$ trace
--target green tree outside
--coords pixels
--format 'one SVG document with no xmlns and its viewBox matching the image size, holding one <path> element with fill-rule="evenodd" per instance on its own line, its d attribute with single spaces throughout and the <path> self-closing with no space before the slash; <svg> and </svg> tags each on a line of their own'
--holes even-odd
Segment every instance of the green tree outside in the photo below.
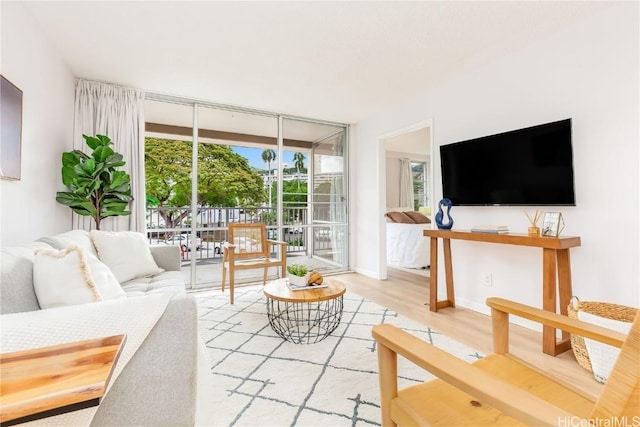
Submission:
<svg viewBox="0 0 640 427">
<path fill-rule="evenodd" d="M 276 158 L 276 153 L 273 149 L 268 149 L 263 151 L 261 156 L 263 161 L 268 164 L 269 182 L 269 194 L 268 198 L 270 208 L 272 205 L 272 195 L 271 168 L 271 164 Z"/>
<path fill-rule="evenodd" d="M 305 158 L 304 154 L 300 152 L 296 152 L 293 157 L 294 163 L 294 165 L 296 169 L 298 177 L 298 189 L 300 185 L 301 176 L 300 178 L 300 175 L 301 171 L 304 167 L 304 162 Z"/>
<path fill-rule="evenodd" d="M 262 177 L 248 163 L 247 159 L 237 154 L 228 146 L 201 143 L 198 147 L 198 191 L 197 198 L 199 206 L 222 206 L 231 207 L 253 205 L 259 205 L 266 200 Z M 146 188 L 147 200 L 159 207 L 188 207 L 191 203 L 191 161 L 192 155 L 191 142 L 156 138 L 145 138 Z M 173 210 L 159 209 L 159 213 L 163 219 L 166 227 L 173 227 L 191 213 L 188 209 L 179 209 Z"/>
</svg>

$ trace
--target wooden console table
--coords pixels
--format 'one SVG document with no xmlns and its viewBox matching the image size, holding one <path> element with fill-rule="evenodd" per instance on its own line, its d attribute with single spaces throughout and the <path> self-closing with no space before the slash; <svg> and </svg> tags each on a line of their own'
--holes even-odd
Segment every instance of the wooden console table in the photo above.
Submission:
<svg viewBox="0 0 640 427">
<path fill-rule="evenodd" d="M 458 230 L 424 230 L 423 235 L 430 238 L 430 310 L 435 312 L 439 309 L 449 307 L 455 307 L 454 287 L 451 254 L 451 239 L 491 243 L 507 244 L 542 248 L 543 258 L 543 294 L 542 302 L 544 311 L 557 312 L 556 285 L 558 290 L 561 314 L 567 315 L 567 307 L 572 296 L 572 290 L 569 248 L 580 246 L 581 242 L 580 237 L 531 237 L 525 234 L 502 234 L 480 233 Z M 561 340 L 556 342 L 556 329 L 548 326 L 543 326 L 543 352 L 554 356 L 570 349 L 569 334 L 563 331 Z M 438 260 L 437 241 L 440 237 L 443 242 L 447 300 L 437 301 L 438 277 Z"/>
</svg>

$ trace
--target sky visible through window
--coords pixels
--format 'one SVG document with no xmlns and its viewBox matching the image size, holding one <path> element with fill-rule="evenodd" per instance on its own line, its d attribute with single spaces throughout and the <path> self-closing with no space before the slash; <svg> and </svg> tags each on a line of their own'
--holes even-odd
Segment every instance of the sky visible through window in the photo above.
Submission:
<svg viewBox="0 0 640 427">
<path fill-rule="evenodd" d="M 268 164 L 262 160 L 262 153 L 265 149 L 255 148 L 232 146 L 232 150 L 236 153 L 248 159 L 250 166 L 255 167 L 253 168 L 268 170 Z M 283 151 L 283 162 L 285 163 L 285 167 L 294 167 L 294 163 L 293 158 L 294 152 L 290 151 Z M 276 162 L 272 162 L 271 166 L 272 170 L 275 169 Z M 307 164 L 308 157 L 305 153 L 305 167 Z"/>
</svg>

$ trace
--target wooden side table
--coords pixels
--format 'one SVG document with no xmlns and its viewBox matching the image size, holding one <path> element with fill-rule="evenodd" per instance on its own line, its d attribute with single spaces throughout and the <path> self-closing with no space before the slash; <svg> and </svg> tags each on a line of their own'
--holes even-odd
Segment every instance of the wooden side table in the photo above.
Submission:
<svg viewBox="0 0 640 427">
<path fill-rule="evenodd" d="M 2 373 L 0 399 L 0 421 L 4 425 L 10 425 L 97 405 L 105 393 L 114 367 L 124 345 L 126 335 L 113 336 L 15 352 L 0 355 L 0 369 Z"/>
<path fill-rule="evenodd" d="M 424 230 L 423 235 L 430 238 L 430 310 L 435 312 L 439 309 L 449 307 L 455 307 L 454 287 L 451 254 L 451 240 L 460 240 L 534 247 L 542 249 L 543 276 L 542 281 L 542 303 L 544 311 L 557 312 L 557 304 L 556 287 L 559 292 L 560 314 L 567 315 L 567 307 L 572 295 L 571 275 L 569 249 L 581 245 L 580 237 L 532 237 L 525 234 L 502 234 L 480 233 L 458 230 Z M 543 352 L 554 356 L 570 349 L 569 334 L 563 331 L 561 340 L 556 343 L 556 329 L 545 325 L 543 331 Z M 438 278 L 438 258 L 437 239 L 442 239 L 443 245 L 447 299 L 443 301 L 437 301 Z"/>
<path fill-rule="evenodd" d="M 303 290 L 290 290 L 284 278 L 265 284 L 264 293 L 267 299 L 267 313 L 271 327 L 279 336 L 288 341 L 298 344 L 309 344 L 321 341 L 331 334 L 340 323 L 343 310 L 343 296 L 347 288 L 338 280 L 324 278 L 329 286 L 322 288 Z"/>
</svg>

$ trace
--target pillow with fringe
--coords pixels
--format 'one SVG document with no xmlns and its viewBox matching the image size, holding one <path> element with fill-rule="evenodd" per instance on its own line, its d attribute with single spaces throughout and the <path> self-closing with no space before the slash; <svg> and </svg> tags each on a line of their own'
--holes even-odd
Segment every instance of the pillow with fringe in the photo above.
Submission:
<svg viewBox="0 0 640 427">
<path fill-rule="evenodd" d="M 35 250 L 33 269 L 33 280 L 34 288 L 40 307 L 44 309 L 57 307 L 95 302 L 104 300 L 126 298 L 126 294 L 107 266 L 102 263 L 94 256 L 75 245 L 70 245 L 66 249 L 60 250 L 40 248 Z"/>
</svg>

